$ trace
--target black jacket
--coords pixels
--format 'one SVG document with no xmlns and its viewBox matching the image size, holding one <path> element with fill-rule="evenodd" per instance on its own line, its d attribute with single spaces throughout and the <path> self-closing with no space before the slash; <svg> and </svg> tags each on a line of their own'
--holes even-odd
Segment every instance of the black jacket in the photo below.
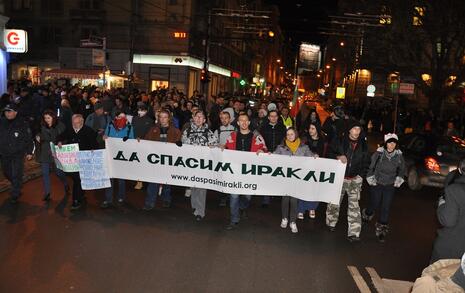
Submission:
<svg viewBox="0 0 465 293">
<path fill-rule="evenodd" d="M 77 143 L 79 146 L 79 150 L 94 150 L 99 148 L 97 141 L 97 134 L 94 130 L 85 125 L 76 133 L 73 128 L 67 129 L 65 133 L 56 140 L 64 144 L 70 144 Z"/>
<path fill-rule="evenodd" d="M 368 167 L 370 162 L 370 158 L 368 152 L 368 146 L 365 138 L 360 137 L 356 142 L 352 142 L 348 137 L 348 135 L 342 136 L 344 137 L 334 139 L 330 146 L 329 151 L 328 157 L 335 159 L 339 156 L 345 155 L 347 158 L 347 164 L 346 168 L 345 177 L 352 178 L 358 176 L 365 177 L 367 172 Z"/>
<path fill-rule="evenodd" d="M 283 141 L 285 137 L 286 133 L 286 128 L 283 124 L 278 122 L 277 124 L 273 126 L 268 122 L 268 123 L 263 124 L 259 131 L 262 136 L 265 140 L 266 146 L 269 152 L 273 152 L 276 150 L 277 146 L 281 144 Z"/>
<path fill-rule="evenodd" d="M 17 115 L 16 119 L 10 120 L 3 118 L 0 121 L 0 136 L 1 140 L 0 145 L 0 156 L 18 156 L 18 157 L 33 153 L 34 146 L 31 132 L 27 122 L 21 117 Z"/>
<path fill-rule="evenodd" d="M 437 212 L 438 220 L 443 227 L 438 231 L 438 235 L 435 241 L 433 251 L 432 262 L 442 259 L 460 259 L 465 252 L 465 175 L 458 175 L 450 184 L 445 187 L 445 202 L 438 207 Z"/>
</svg>

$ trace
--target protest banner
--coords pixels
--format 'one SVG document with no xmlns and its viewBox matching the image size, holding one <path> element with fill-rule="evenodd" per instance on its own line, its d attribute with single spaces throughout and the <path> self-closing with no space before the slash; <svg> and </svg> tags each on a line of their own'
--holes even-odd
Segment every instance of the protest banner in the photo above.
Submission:
<svg viewBox="0 0 465 293">
<path fill-rule="evenodd" d="M 93 151 L 80 151 L 77 153 L 77 157 L 80 169 L 79 173 L 81 181 L 81 186 L 83 190 L 89 190 L 106 188 L 111 187 L 110 177 L 109 176 L 105 150 L 95 150 Z"/>
<path fill-rule="evenodd" d="M 226 193 L 259 195 L 290 196 L 305 200 L 325 202 L 339 204 L 340 197 L 346 165 L 336 160 L 319 158 L 299 157 L 268 154 L 259 154 L 214 148 L 186 145 L 179 147 L 174 144 L 150 141 L 124 140 L 116 138 L 107 138 L 106 145 L 110 177 L 115 178 L 210 189 Z"/>
<path fill-rule="evenodd" d="M 56 164 L 57 168 L 65 172 L 79 172 L 79 164 L 77 158 L 77 154 L 79 151 L 79 144 L 70 144 L 64 145 L 60 148 L 52 143 L 50 143 L 52 155 Z"/>
</svg>

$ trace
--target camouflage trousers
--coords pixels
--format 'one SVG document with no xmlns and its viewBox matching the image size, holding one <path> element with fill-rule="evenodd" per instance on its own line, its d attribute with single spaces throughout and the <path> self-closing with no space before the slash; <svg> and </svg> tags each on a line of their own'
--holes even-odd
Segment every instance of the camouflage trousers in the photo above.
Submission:
<svg viewBox="0 0 465 293">
<path fill-rule="evenodd" d="M 363 180 L 360 176 L 358 176 L 352 179 L 344 179 L 340 201 L 339 205 L 328 204 L 326 212 L 326 225 L 331 227 L 335 227 L 338 221 L 340 209 L 340 206 L 346 192 L 348 196 L 348 236 L 355 236 L 359 237 L 361 229 L 361 214 L 360 209 L 359 202 Z"/>
</svg>

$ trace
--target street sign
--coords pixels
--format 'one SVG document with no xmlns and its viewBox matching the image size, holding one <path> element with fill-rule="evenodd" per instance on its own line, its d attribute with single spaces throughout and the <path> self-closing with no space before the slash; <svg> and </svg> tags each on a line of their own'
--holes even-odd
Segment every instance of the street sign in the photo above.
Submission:
<svg viewBox="0 0 465 293">
<path fill-rule="evenodd" d="M 92 65 L 95 66 L 105 66 L 105 51 L 101 49 L 92 49 Z"/>
<path fill-rule="evenodd" d="M 400 83 L 399 92 L 399 94 L 414 94 L 414 90 L 415 86 L 413 83 Z"/>
<path fill-rule="evenodd" d="M 336 99 L 345 99 L 345 89 L 346 91 L 345 87 L 337 87 L 336 94 Z"/>
<path fill-rule="evenodd" d="M 27 33 L 25 30 L 9 29 L 5 29 L 4 32 L 4 41 L 5 47 L 7 52 L 16 53 L 26 53 L 28 50 L 28 46 Z"/>
</svg>

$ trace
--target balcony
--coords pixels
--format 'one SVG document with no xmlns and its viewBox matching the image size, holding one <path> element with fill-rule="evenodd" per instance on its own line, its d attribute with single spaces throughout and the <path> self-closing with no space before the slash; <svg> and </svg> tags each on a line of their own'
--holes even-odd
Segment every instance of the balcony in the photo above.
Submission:
<svg viewBox="0 0 465 293">
<path fill-rule="evenodd" d="M 106 17 L 106 11 L 101 9 L 71 9 L 69 13 L 70 13 L 70 18 L 71 20 L 80 21 L 97 21 L 101 22 L 105 21 Z"/>
</svg>

